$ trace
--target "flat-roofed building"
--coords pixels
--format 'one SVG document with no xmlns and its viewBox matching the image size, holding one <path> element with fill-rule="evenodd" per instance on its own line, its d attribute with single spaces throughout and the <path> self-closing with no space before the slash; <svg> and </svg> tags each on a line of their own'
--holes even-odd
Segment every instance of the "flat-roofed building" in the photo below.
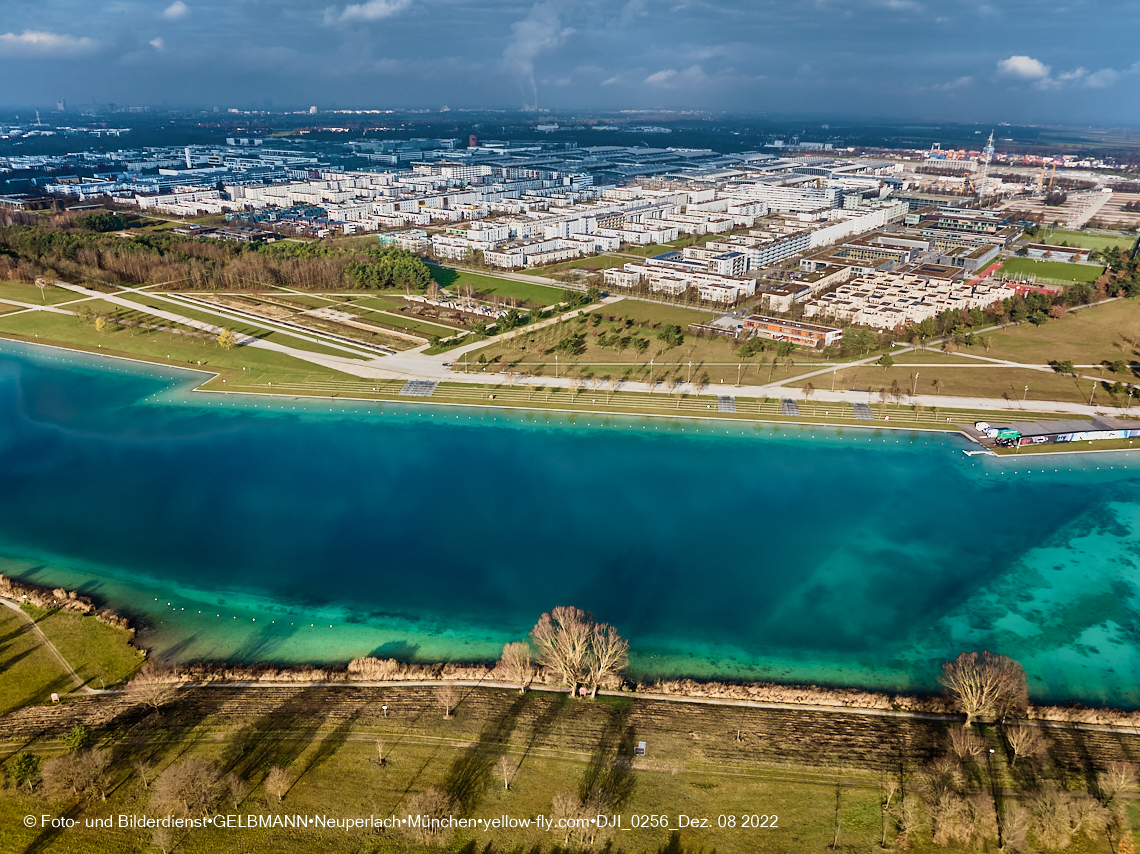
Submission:
<svg viewBox="0 0 1140 854">
<path fill-rule="evenodd" d="M 843 329 L 804 322 L 788 320 L 761 315 L 749 315 L 743 319 L 744 328 L 754 335 L 778 341 L 788 341 L 806 347 L 824 347 L 832 345 L 841 338 Z"/>
</svg>

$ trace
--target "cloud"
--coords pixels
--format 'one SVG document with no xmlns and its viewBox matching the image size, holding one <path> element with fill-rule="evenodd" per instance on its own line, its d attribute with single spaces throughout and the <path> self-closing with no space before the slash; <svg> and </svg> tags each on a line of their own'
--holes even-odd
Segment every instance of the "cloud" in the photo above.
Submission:
<svg viewBox="0 0 1140 854">
<path fill-rule="evenodd" d="M 1111 68 L 1107 68 L 1092 73 L 1088 75 L 1084 82 L 1087 87 L 1092 88 L 1104 88 L 1113 85 L 1120 78 L 1121 73 Z M 1134 69 L 1138 66 L 1133 66 Z"/>
<path fill-rule="evenodd" d="M 969 76 L 964 76 L 948 82 L 940 84 L 936 84 L 931 87 L 933 90 L 949 92 L 958 89 L 966 87 L 973 83 L 973 77 Z"/>
<path fill-rule="evenodd" d="M 160 37 L 157 37 L 149 41 L 149 43 L 156 51 L 161 52 L 164 50 L 165 46 L 164 40 Z"/>
<path fill-rule="evenodd" d="M 1002 75 L 1028 81 L 1036 81 L 1047 79 L 1050 73 L 1050 66 L 1046 65 L 1038 60 L 1024 55 L 1014 55 L 997 63 L 998 72 Z"/>
<path fill-rule="evenodd" d="M 673 69 L 662 70 L 649 75 L 645 80 L 645 84 L 666 88 L 685 88 L 701 86 L 707 83 L 711 79 L 705 72 L 700 64 L 696 64 L 680 71 Z"/>
<path fill-rule="evenodd" d="M 524 106 L 537 107 L 537 89 L 534 76 L 534 62 L 540 54 L 558 47 L 575 30 L 563 27 L 555 4 L 539 2 L 534 5 L 525 19 L 511 25 L 512 37 L 502 56 L 503 65 L 515 76 L 523 95 Z M 533 103 L 527 104 L 528 89 Z"/>
<path fill-rule="evenodd" d="M 87 37 L 76 37 L 66 34 L 60 34 L 44 31 L 25 30 L 22 34 L 17 35 L 11 32 L 0 34 L 0 56 L 57 56 L 76 55 L 89 52 L 97 47 L 97 41 Z"/>
<path fill-rule="evenodd" d="M 188 14 L 190 8 L 181 0 L 176 0 L 162 12 L 162 16 L 167 19 L 172 20 L 177 20 L 182 18 Z"/>
<path fill-rule="evenodd" d="M 1111 68 L 1104 68 L 1092 73 L 1083 67 L 1053 75 L 1051 67 L 1031 57 L 1016 55 L 997 63 L 999 74 L 1031 83 L 1036 88 L 1042 90 L 1053 90 L 1073 86 L 1089 88 L 1105 88 L 1114 84 L 1125 74 L 1129 74 L 1140 70 L 1140 63 L 1134 64 L 1131 68 L 1121 72 Z"/>
<path fill-rule="evenodd" d="M 330 7 L 325 14 L 325 23 L 363 21 L 376 21 L 385 19 L 396 15 L 410 7 L 412 0 L 367 0 L 367 2 L 347 5 L 341 14 L 336 15 L 334 8 Z"/>
</svg>

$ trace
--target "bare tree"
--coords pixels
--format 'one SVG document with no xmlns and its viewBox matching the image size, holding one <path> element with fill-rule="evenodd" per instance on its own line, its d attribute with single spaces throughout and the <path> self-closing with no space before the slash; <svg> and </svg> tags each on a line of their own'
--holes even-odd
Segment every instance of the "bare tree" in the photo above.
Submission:
<svg viewBox="0 0 1140 854">
<path fill-rule="evenodd" d="M 607 624 L 596 624 L 593 628 L 588 670 L 586 679 L 591 689 L 591 696 L 596 697 L 599 685 L 611 678 L 619 676 L 628 664 L 629 643 L 617 633 L 615 628 Z"/>
<path fill-rule="evenodd" d="M 164 854 L 170 854 L 173 850 L 176 841 L 174 831 L 168 827 L 157 827 L 152 832 L 152 844 Z"/>
<path fill-rule="evenodd" d="M 154 767 L 152 762 L 140 758 L 133 761 L 132 766 L 138 776 L 146 789 L 149 789 L 150 782 Z"/>
<path fill-rule="evenodd" d="M 964 762 L 968 759 L 975 759 L 984 753 L 986 749 L 984 741 L 965 727 L 950 727 L 948 735 L 950 749 L 959 760 Z"/>
<path fill-rule="evenodd" d="M 279 766 L 273 766 L 269 771 L 265 778 L 264 785 L 266 792 L 276 798 L 279 803 L 283 800 L 283 798 L 290 788 L 292 783 L 290 776 L 284 769 Z"/>
<path fill-rule="evenodd" d="M 1005 727 L 1004 733 L 1008 744 L 1013 754 L 1013 758 L 1010 764 L 1012 769 L 1019 757 L 1030 757 L 1042 754 L 1047 746 L 1045 739 L 1040 735 L 1036 728 L 1022 724 Z"/>
<path fill-rule="evenodd" d="M 1001 846 L 999 850 L 1004 851 L 1027 851 L 1027 836 L 1030 825 L 1030 816 L 1028 810 L 1011 800 L 1006 802 L 999 820 Z"/>
<path fill-rule="evenodd" d="M 152 661 L 147 661 L 137 674 L 128 684 L 126 690 L 127 695 L 135 701 L 151 707 L 156 711 L 173 698 L 177 689 L 175 684 L 171 682 L 166 669 Z"/>
<path fill-rule="evenodd" d="M 444 709 L 444 719 L 450 719 L 452 710 L 458 703 L 460 699 L 459 693 L 453 685 L 447 684 L 436 690 L 436 697 L 437 703 Z"/>
<path fill-rule="evenodd" d="M 534 670 L 532 663 L 530 646 L 525 642 L 512 642 L 504 645 L 500 665 L 501 669 L 509 681 L 519 683 L 519 694 L 525 693 L 526 687 L 533 678 Z"/>
<path fill-rule="evenodd" d="M 588 612 L 570 606 L 559 606 L 543 614 L 531 632 L 531 638 L 538 651 L 540 662 L 556 674 L 572 693 L 586 671 L 592 637 L 593 616 Z"/>
<path fill-rule="evenodd" d="M 503 780 L 504 790 L 509 790 L 510 777 L 512 769 L 511 767 L 512 763 L 509 757 L 504 754 L 500 758 L 497 764 Z"/>
<path fill-rule="evenodd" d="M 1034 796 L 1029 802 L 1029 808 L 1033 833 L 1037 840 L 1043 847 L 1057 849 L 1067 848 L 1071 842 L 1074 832 L 1070 816 L 1070 796 L 1066 793 L 1053 789 L 1045 789 Z"/>
<path fill-rule="evenodd" d="M 442 820 L 450 816 L 455 807 L 447 793 L 441 789 L 433 787 L 413 797 L 408 804 L 408 817 L 421 817 L 419 822 L 409 821 L 402 827 L 411 839 L 421 844 L 442 846 L 449 840 L 453 832 Z"/>
<path fill-rule="evenodd" d="M 1110 807 L 1122 802 L 1133 800 L 1137 796 L 1138 770 L 1136 764 L 1123 762 L 1111 762 L 1097 777 L 1097 785 L 1105 806 Z"/>
<path fill-rule="evenodd" d="M 205 815 L 220 802 L 224 794 L 224 785 L 218 768 L 212 763 L 198 757 L 188 757 L 168 766 L 155 781 L 151 799 L 152 807 L 159 813 L 168 813 L 183 817 L 193 817 Z"/>
<path fill-rule="evenodd" d="M 979 652 L 963 652 L 954 661 L 944 663 L 939 680 L 966 717 L 965 725 L 970 726 L 975 718 L 982 715 L 1002 718 L 1026 708 L 1028 699 L 1025 673 L 1020 664 L 1005 656 L 985 651 Z"/>
</svg>

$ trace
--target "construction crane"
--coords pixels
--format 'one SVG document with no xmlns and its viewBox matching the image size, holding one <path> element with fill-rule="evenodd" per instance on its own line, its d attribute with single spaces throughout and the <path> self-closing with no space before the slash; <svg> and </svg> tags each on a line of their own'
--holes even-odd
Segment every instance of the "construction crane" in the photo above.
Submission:
<svg viewBox="0 0 1140 854">
<path fill-rule="evenodd" d="M 994 134 L 992 130 L 988 139 L 987 144 L 983 150 L 983 163 L 981 175 L 983 185 L 988 172 L 988 168 L 995 152 L 994 143 Z"/>
</svg>

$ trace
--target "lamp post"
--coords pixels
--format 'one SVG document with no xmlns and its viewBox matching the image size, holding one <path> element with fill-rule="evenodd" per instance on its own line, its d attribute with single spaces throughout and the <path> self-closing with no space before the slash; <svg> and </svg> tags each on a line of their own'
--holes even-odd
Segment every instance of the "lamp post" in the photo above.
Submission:
<svg viewBox="0 0 1140 854">
<path fill-rule="evenodd" d="M 742 368 L 742 362 L 738 366 L 738 376 L 736 384 L 738 388 L 740 385 L 741 376 Z"/>
<path fill-rule="evenodd" d="M 1026 401 L 1027 399 L 1027 395 L 1029 388 L 1027 384 L 1024 388 L 1023 399 L 1023 405 Z"/>
<path fill-rule="evenodd" d="M 913 378 L 914 381 L 912 389 L 912 397 L 916 396 L 917 387 L 917 383 L 920 373 L 916 372 Z"/>
<path fill-rule="evenodd" d="M 653 384 L 653 359 L 651 359 L 649 363 L 649 393 L 652 394 Z"/>
</svg>

